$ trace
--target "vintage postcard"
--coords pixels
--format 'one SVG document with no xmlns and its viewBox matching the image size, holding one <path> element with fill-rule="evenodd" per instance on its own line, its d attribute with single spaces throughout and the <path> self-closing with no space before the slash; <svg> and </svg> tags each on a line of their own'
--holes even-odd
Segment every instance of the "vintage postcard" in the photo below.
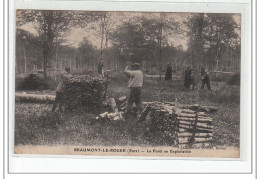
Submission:
<svg viewBox="0 0 260 179">
<path fill-rule="evenodd" d="M 16 10 L 15 54 L 15 97 L 14 154 L 45 154 L 68 155 L 109 156 L 175 157 L 220 158 L 240 158 L 240 81 L 241 59 L 241 14 L 233 13 L 140 12 L 116 11 L 38 10 Z"/>
</svg>

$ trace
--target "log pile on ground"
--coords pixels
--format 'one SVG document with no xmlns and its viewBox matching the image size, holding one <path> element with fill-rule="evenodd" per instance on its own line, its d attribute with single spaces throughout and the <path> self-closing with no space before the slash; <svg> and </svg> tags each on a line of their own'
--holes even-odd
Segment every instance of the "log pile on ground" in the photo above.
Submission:
<svg viewBox="0 0 260 179">
<path fill-rule="evenodd" d="M 70 110 L 82 108 L 91 109 L 93 110 L 98 109 L 102 107 L 102 103 L 104 100 L 106 96 L 107 84 L 107 80 L 106 78 L 98 77 L 93 78 L 87 77 L 89 78 L 72 78 L 67 81 L 64 85 L 64 97 L 65 95 L 64 104 L 66 108 L 66 109 Z"/>
<path fill-rule="evenodd" d="M 207 115 L 204 111 L 208 111 L 211 112 L 216 111 L 216 108 L 212 106 L 187 105 L 182 105 L 175 103 L 150 102 L 145 104 L 146 106 L 139 116 L 139 120 L 149 120 L 149 131 L 159 136 L 169 144 L 177 146 L 180 148 L 193 148 L 210 147 L 212 142 L 213 132 L 212 118 Z"/>
</svg>

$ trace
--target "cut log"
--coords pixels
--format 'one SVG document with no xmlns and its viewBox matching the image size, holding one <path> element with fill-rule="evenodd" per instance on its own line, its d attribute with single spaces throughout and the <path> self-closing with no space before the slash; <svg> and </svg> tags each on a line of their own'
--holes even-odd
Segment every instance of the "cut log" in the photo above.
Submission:
<svg viewBox="0 0 260 179">
<path fill-rule="evenodd" d="M 201 143 L 206 142 L 210 142 L 214 139 L 211 137 L 207 137 L 209 138 L 194 138 L 194 143 Z"/>
<path fill-rule="evenodd" d="M 190 145 L 188 144 L 178 144 L 178 148 L 185 149 L 191 148 L 190 147 Z"/>
<path fill-rule="evenodd" d="M 100 118 L 103 118 L 104 120 L 104 118 L 112 120 L 121 120 L 123 117 L 122 118 L 123 112 L 115 112 L 111 113 L 105 112 L 101 114 L 100 113 Z"/>
<path fill-rule="evenodd" d="M 125 96 L 121 96 L 123 97 L 118 98 L 118 101 L 121 103 L 125 102 L 127 99 L 127 97 Z"/>
<path fill-rule="evenodd" d="M 185 137 L 181 138 L 178 138 L 178 143 L 181 144 L 186 144 L 191 143 L 191 142 L 197 143 L 210 142 L 212 141 L 212 137 L 204 138 L 196 138 L 196 136 L 193 140 L 193 141 L 192 140 L 190 137 Z"/>
<path fill-rule="evenodd" d="M 195 133 L 195 137 L 199 137 L 197 138 L 202 137 L 213 137 L 213 134 L 211 133 Z M 186 133 L 176 133 L 175 135 L 178 137 L 190 137 L 194 134 L 192 133 L 184 132 Z"/>
<path fill-rule="evenodd" d="M 199 116 L 203 116 L 208 117 L 208 115 L 203 112 L 198 112 L 197 115 Z"/>
<path fill-rule="evenodd" d="M 193 129 L 193 126 L 180 124 L 179 127 L 180 128 L 187 129 L 191 129 L 189 130 Z"/>
<path fill-rule="evenodd" d="M 211 147 L 212 144 L 210 143 L 204 142 L 206 143 L 194 143 L 192 146 L 192 148 L 202 148 Z"/>
<path fill-rule="evenodd" d="M 179 121 L 179 124 L 189 125 L 193 126 L 195 124 L 195 120 L 193 121 Z"/>
<path fill-rule="evenodd" d="M 54 103 L 55 99 L 55 95 L 41 95 L 33 94 L 19 93 L 15 93 L 15 100 L 18 101 L 22 102 L 37 103 L 50 103 L 50 104 Z"/>
<path fill-rule="evenodd" d="M 191 138 L 189 137 L 186 137 L 182 138 L 178 138 L 177 141 L 178 144 L 189 144 L 191 142 Z"/>
<path fill-rule="evenodd" d="M 197 127 L 201 128 L 212 129 L 214 128 L 212 127 L 214 126 L 205 124 L 197 123 Z"/>
<path fill-rule="evenodd" d="M 197 126 L 195 130 L 206 132 L 213 132 L 213 129 L 198 127 Z M 193 130 L 193 126 L 187 125 L 179 124 L 179 128 L 182 129 L 184 129 Z"/>
<path fill-rule="evenodd" d="M 103 112 L 105 113 L 101 113 L 100 116 L 102 118 L 106 118 L 108 113 L 109 112 Z"/>
<path fill-rule="evenodd" d="M 203 123 L 197 122 L 196 128 L 197 127 L 198 128 L 213 129 L 213 126 L 211 125 L 206 124 L 208 123 Z M 195 121 L 179 121 L 180 126 L 181 125 L 194 126 L 195 125 Z"/>
<path fill-rule="evenodd" d="M 195 118 L 190 118 L 180 117 L 175 118 L 180 121 L 182 120 L 183 121 L 194 121 L 197 119 Z M 205 122 L 212 122 L 212 118 L 198 118 L 198 121 L 203 123 L 203 122 L 207 123 Z"/>
<path fill-rule="evenodd" d="M 191 105 L 179 104 L 178 107 L 184 109 L 189 109 L 194 110 L 199 108 L 200 106 L 197 104 Z"/>
<path fill-rule="evenodd" d="M 198 115 L 194 114 L 186 113 L 180 113 L 176 115 L 180 117 L 184 117 L 195 118 L 197 116 L 199 118 L 209 118 L 209 116 L 205 114 L 198 113 Z"/>
<path fill-rule="evenodd" d="M 182 132 L 188 132 L 192 131 L 188 129 L 178 128 L 177 131 L 181 133 Z"/>
<path fill-rule="evenodd" d="M 213 129 L 209 129 L 201 128 L 198 127 L 196 128 L 197 132 L 209 133 L 213 133 Z"/>
<path fill-rule="evenodd" d="M 195 112 L 195 111 L 188 109 L 182 109 L 181 112 L 184 113 L 194 114 Z"/>
<path fill-rule="evenodd" d="M 182 117 L 191 118 L 195 118 L 196 116 L 196 114 L 191 114 L 183 113 L 179 113 L 181 114 L 177 114 L 177 116 Z"/>
</svg>

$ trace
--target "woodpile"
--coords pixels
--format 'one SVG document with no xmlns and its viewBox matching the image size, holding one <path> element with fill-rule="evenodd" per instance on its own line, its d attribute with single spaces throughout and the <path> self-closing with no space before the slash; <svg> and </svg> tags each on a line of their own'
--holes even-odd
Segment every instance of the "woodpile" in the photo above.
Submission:
<svg viewBox="0 0 260 179">
<path fill-rule="evenodd" d="M 64 85 L 64 98 L 65 96 L 64 102 L 65 108 L 71 110 L 81 108 L 93 109 L 94 110 L 102 107 L 102 103 L 104 100 L 106 96 L 107 80 L 101 77 L 97 77 L 93 78 L 89 77 L 87 78 L 72 78 L 67 81 Z"/>
<path fill-rule="evenodd" d="M 212 142 L 213 132 L 212 118 L 207 115 L 204 111 L 216 111 L 216 108 L 211 106 L 200 106 L 196 104 L 194 105 L 181 105 L 176 103 L 148 102 L 146 106 L 139 116 L 139 121 L 149 120 L 149 128 L 150 132 L 154 133 L 161 136 L 162 140 L 165 140 L 168 144 L 172 143 L 180 148 L 193 148 L 210 147 Z"/>
</svg>

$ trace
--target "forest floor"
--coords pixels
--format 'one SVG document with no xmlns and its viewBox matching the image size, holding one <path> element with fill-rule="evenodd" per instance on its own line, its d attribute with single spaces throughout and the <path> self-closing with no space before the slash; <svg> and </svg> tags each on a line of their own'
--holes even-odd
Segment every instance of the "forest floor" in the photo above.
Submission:
<svg viewBox="0 0 260 179">
<path fill-rule="evenodd" d="M 139 123 L 136 127 L 135 119 L 126 121 L 106 121 L 96 120 L 97 115 L 89 111 L 78 113 L 51 113 L 52 104 L 18 103 L 15 104 L 15 145 L 86 145 L 90 146 L 95 145 L 112 146 L 116 145 L 147 146 L 156 146 L 167 145 L 159 141 L 149 141 L 144 134 L 144 130 L 145 124 Z M 213 146 L 228 146 L 239 147 L 240 137 L 240 90 L 239 86 L 232 85 L 228 85 L 224 82 L 211 82 L 212 91 L 202 90 L 184 90 L 182 80 L 174 80 L 171 84 L 167 84 L 164 79 L 160 80 L 156 78 L 145 78 L 142 93 L 142 101 L 168 101 L 173 102 L 177 98 L 180 103 L 185 104 L 189 104 L 212 105 L 217 107 L 218 112 L 208 114 L 213 118 L 213 127 L 214 131 Z M 127 78 L 120 74 L 113 74 L 109 85 L 108 92 L 109 97 L 117 98 L 128 94 L 127 83 Z M 46 91 L 28 92 L 26 93 L 49 94 L 56 94 L 53 90 Z"/>
</svg>

